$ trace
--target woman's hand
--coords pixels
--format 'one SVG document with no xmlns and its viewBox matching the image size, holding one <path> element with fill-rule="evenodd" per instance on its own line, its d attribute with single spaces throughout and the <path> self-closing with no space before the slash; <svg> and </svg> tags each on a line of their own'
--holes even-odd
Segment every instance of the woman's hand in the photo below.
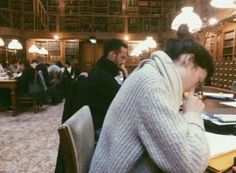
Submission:
<svg viewBox="0 0 236 173">
<path fill-rule="evenodd" d="M 128 72 L 124 64 L 123 63 L 120 67 L 120 71 L 121 70 L 123 74 L 125 79 L 128 77 Z"/>
<path fill-rule="evenodd" d="M 190 91 L 186 97 L 185 95 L 185 99 L 183 105 L 183 110 L 184 114 L 186 112 L 192 112 L 199 113 L 199 114 L 203 111 L 205 106 L 201 99 L 197 96 L 194 95 L 194 91 Z"/>
</svg>

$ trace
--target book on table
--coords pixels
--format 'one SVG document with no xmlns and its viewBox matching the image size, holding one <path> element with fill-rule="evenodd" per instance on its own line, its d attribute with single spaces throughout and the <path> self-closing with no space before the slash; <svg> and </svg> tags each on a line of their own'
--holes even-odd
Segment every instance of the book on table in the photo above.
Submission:
<svg viewBox="0 0 236 173">
<path fill-rule="evenodd" d="M 228 170 L 233 166 L 234 158 L 235 156 L 236 158 L 236 136 L 228 135 L 222 135 L 206 132 L 206 136 L 209 144 L 210 150 L 210 159 L 208 165 L 208 169 L 214 172 L 224 172 Z"/>
</svg>

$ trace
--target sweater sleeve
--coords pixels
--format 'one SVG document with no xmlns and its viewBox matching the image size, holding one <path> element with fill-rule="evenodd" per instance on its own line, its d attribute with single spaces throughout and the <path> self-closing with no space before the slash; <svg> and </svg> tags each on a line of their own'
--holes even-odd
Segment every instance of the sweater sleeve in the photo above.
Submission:
<svg viewBox="0 0 236 173">
<path fill-rule="evenodd" d="M 138 133 L 145 148 L 152 159 L 162 170 L 166 172 L 177 173 L 188 173 L 192 172 L 197 173 L 204 172 L 207 166 L 209 157 L 209 149 L 204 130 L 203 121 L 199 114 L 191 112 L 188 112 L 181 116 L 178 111 L 173 108 L 173 100 L 170 93 L 164 86 L 160 84 L 159 86 L 153 87 L 146 92 L 140 104 L 140 110 L 137 118 L 138 120 Z"/>
</svg>

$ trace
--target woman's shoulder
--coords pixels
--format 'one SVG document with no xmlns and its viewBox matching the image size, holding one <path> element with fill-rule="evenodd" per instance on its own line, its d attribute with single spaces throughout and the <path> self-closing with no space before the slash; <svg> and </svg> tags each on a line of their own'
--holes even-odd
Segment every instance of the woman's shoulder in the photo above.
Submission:
<svg viewBox="0 0 236 173">
<path fill-rule="evenodd" d="M 162 80 L 162 76 L 159 71 L 159 70 L 154 67 L 153 66 L 149 64 L 145 64 L 144 66 L 139 69 L 135 70 L 133 73 L 134 76 L 141 78 L 145 81 L 156 80 Z"/>
</svg>

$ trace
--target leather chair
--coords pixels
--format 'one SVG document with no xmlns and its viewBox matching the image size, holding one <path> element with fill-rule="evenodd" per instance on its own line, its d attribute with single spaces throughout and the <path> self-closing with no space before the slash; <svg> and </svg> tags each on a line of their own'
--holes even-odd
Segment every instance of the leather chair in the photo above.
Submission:
<svg viewBox="0 0 236 173">
<path fill-rule="evenodd" d="M 86 173 L 89 171 L 90 163 L 91 162 L 94 150 L 94 130 L 92 118 L 90 110 L 88 106 L 84 106 L 63 124 L 61 126 L 58 130 L 60 137 L 60 142 L 62 147 L 64 158 L 65 172 L 68 173 Z"/>
</svg>

